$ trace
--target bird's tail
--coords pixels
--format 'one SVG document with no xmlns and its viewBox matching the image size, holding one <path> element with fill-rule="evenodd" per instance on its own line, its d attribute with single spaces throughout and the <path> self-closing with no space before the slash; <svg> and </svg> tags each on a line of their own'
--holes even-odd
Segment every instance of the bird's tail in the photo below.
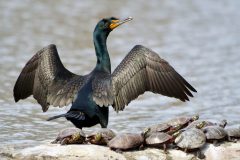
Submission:
<svg viewBox="0 0 240 160">
<path fill-rule="evenodd" d="M 65 117 L 67 115 L 65 114 L 59 114 L 61 115 L 54 116 L 47 119 L 47 121 L 50 121 L 61 117 Z"/>
</svg>

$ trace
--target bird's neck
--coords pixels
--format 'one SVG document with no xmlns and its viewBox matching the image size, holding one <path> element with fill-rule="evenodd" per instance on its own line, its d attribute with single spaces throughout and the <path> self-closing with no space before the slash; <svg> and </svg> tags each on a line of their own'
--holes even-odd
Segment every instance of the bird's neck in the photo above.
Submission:
<svg viewBox="0 0 240 160">
<path fill-rule="evenodd" d="M 94 42 L 94 44 L 97 58 L 97 62 L 95 70 L 96 69 L 102 71 L 106 71 L 107 73 L 111 73 L 111 65 L 110 58 L 108 52 L 106 43 L 108 34 L 102 33 L 100 33 L 96 31 L 94 33 L 94 38 L 93 36 Z"/>
</svg>

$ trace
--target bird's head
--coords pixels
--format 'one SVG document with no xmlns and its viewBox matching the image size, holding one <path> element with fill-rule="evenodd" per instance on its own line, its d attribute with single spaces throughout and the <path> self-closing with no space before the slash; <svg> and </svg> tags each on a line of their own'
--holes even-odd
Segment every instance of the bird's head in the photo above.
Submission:
<svg viewBox="0 0 240 160">
<path fill-rule="evenodd" d="M 113 17 L 109 18 L 105 18 L 99 21 L 95 28 L 94 32 L 101 33 L 105 33 L 107 35 L 113 30 L 122 24 L 123 24 L 132 20 L 134 18 L 130 17 L 129 17 L 125 19 L 121 20 L 117 18 Z"/>
</svg>

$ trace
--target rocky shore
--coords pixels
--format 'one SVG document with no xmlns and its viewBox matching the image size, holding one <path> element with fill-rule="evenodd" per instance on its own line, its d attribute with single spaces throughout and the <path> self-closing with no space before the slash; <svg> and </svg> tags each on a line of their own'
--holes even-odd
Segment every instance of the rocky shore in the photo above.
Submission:
<svg viewBox="0 0 240 160">
<path fill-rule="evenodd" d="M 193 160 L 198 159 L 191 153 L 186 154 L 184 151 L 174 149 L 170 149 L 167 154 L 162 151 L 164 150 L 159 149 L 155 149 L 149 148 L 137 151 L 131 151 L 120 153 L 111 150 L 107 147 L 94 145 L 63 145 L 46 143 L 46 144 L 33 147 L 29 147 L 24 149 L 18 150 L 13 149 L 15 148 L 6 148 L 0 151 L 0 160 L 16 160 L 20 159 L 27 160 L 79 160 L 136 160 Z M 205 145 L 204 148 L 200 148 L 206 157 L 204 158 L 207 160 L 240 160 L 240 140 L 236 143 L 224 142 L 219 146 L 215 147 L 214 145 L 210 144 Z"/>
</svg>

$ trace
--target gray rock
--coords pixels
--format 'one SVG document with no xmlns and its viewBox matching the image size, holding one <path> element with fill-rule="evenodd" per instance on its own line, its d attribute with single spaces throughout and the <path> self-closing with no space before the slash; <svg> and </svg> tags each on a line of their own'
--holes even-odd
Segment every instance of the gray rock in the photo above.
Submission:
<svg viewBox="0 0 240 160">
<path fill-rule="evenodd" d="M 21 150 L 15 151 L 12 149 L 5 150 L 0 153 L 0 159 L 4 158 L 7 159 L 11 159 L 38 160 L 67 160 L 65 159 L 72 160 L 90 160 L 88 159 L 97 160 L 105 159 L 114 160 L 126 160 L 126 158 L 122 155 L 113 151 L 106 147 L 94 145 L 70 145 L 50 144 L 44 144 L 46 145 L 41 145 L 33 147 L 26 148 Z"/>
<path fill-rule="evenodd" d="M 161 149 L 148 148 L 143 150 L 137 151 L 128 151 L 121 154 L 111 150 L 107 147 L 94 145 L 64 145 L 62 146 L 58 144 L 45 144 L 33 147 L 29 147 L 21 150 L 15 150 L 12 148 L 6 148 L 0 151 L 0 159 L 7 160 L 17 160 L 21 159 L 28 160 L 66 160 L 64 159 L 73 160 L 90 160 L 88 159 L 95 160 L 103 160 L 107 159 L 112 160 L 189 160 L 198 159 L 192 154 L 187 154 L 181 150 L 169 149 L 169 153 L 165 154 Z M 229 142 L 225 142 L 216 148 L 214 145 L 210 144 L 205 145 L 202 151 L 205 155 L 207 160 L 240 160 L 240 142 L 235 143 Z"/>
</svg>

